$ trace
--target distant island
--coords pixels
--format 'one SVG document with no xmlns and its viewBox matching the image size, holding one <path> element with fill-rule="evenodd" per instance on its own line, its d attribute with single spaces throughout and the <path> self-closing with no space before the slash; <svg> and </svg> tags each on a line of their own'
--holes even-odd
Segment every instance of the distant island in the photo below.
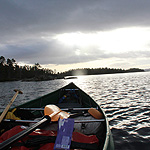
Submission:
<svg viewBox="0 0 150 150">
<path fill-rule="evenodd" d="M 132 68 L 125 70 L 125 69 L 107 68 L 90 68 L 74 69 L 67 71 L 59 73 L 60 72 L 56 73 L 53 70 L 45 68 L 42 68 L 40 64 L 39 63 L 35 63 L 35 65 L 31 66 L 27 65 L 21 66 L 18 65 L 15 59 L 9 59 L 8 57 L 7 61 L 4 56 L 1 56 L 0 59 L 0 82 L 9 81 L 16 81 L 20 80 L 25 81 L 41 81 L 59 79 L 65 79 L 66 76 L 71 76 L 86 75 L 90 75 L 109 74 L 120 73 L 139 72 L 144 72 L 144 70 L 142 69 L 136 68 Z"/>
</svg>

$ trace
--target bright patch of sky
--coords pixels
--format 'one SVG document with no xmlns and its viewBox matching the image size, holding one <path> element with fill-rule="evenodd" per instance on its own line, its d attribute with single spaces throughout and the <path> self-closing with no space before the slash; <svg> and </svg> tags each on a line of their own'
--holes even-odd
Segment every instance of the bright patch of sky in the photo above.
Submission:
<svg viewBox="0 0 150 150">
<path fill-rule="evenodd" d="M 122 28 L 110 31 L 99 32 L 91 33 L 83 33 L 79 32 L 73 33 L 67 33 L 59 34 L 54 37 L 55 40 L 57 40 L 67 46 L 71 46 L 69 47 L 75 46 L 81 48 L 81 49 L 84 48 L 92 47 L 93 46 L 98 48 L 107 52 L 112 52 L 117 53 L 121 52 L 132 51 L 147 50 L 149 49 L 150 39 L 149 37 L 150 33 L 150 28 L 142 28 L 132 27 L 130 28 Z M 80 53 L 78 49 L 76 52 L 77 55 L 80 55 Z"/>
</svg>

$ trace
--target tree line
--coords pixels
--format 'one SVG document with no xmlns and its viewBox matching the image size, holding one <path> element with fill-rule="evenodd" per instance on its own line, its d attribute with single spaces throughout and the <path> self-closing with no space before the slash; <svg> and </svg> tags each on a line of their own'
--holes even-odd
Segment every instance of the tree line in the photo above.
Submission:
<svg viewBox="0 0 150 150">
<path fill-rule="evenodd" d="M 50 69 L 44 68 L 43 69 L 39 63 L 35 63 L 35 65 L 31 66 L 27 65 L 21 66 L 19 66 L 14 58 L 10 59 L 5 59 L 5 57 L 4 56 L 0 56 L 0 81 L 10 81 L 21 80 L 34 81 L 49 80 L 63 78 L 66 76 L 70 76 L 85 75 L 91 75 L 106 74 L 121 73 L 138 72 L 142 72 L 145 70 L 137 68 L 132 68 L 125 70 L 125 69 L 107 68 L 88 68 L 76 69 L 72 69 L 68 71 L 59 73 L 59 72 L 57 73 Z"/>
<path fill-rule="evenodd" d="M 144 71 L 143 69 L 135 68 L 131 68 L 126 70 L 124 69 L 109 68 L 105 67 L 107 68 L 88 68 L 78 69 L 74 69 L 61 73 L 62 76 L 70 76 L 85 75 L 91 75 L 106 74 L 110 74 L 119 73 L 123 73 L 138 72 L 144 72 Z"/>
<path fill-rule="evenodd" d="M 40 64 L 39 63 L 35 63 L 35 65 L 31 66 L 27 65 L 21 66 L 19 66 L 14 58 L 10 59 L 5 59 L 5 57 L 4 56 L 0 56 L 0 81 L 9 81 L 22 80 L 31 79 L 40 80 L 44 80 L 53 78 L 54 74 L 53 70 L 44 68 L 41 68 Z"/>
</svg>

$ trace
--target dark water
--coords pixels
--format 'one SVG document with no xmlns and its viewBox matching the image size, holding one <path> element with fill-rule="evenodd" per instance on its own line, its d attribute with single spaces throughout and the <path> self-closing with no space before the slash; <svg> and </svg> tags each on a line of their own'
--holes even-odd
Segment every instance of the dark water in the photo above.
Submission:
<svg viewBox="0 0 150 150">
<path fill-rule="evenodd" d="M 24 95 L 19 95 L 13 104 L 13 106 L 20 104 L 38 97 L 53 91 L 71 82 L 73 82 L 91 96 L 104 110 L 109 120 L 110 126 L 113 136 L 116 150 L 150 150 L 150 72 L 146 72 L 142 73 L 137 73 L 119 74 L 107 75 L 85 76 L 81 76 L 76 79 L 46 81 L 38 82 L 19 82 L 21 81 L 14 82 L 10 82 L 0 83 L 0 106 L 5 107 L 12 97 L 14 93 L 12 89 L 19 89 L 23 91 Z"/>
</svg>

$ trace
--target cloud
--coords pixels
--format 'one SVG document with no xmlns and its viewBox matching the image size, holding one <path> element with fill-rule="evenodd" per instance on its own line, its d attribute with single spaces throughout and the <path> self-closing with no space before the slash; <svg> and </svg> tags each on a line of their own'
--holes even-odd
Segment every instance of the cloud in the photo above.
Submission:
<svg viewBox="0 0 150 150">
<path fill-rule="evenodd" d="M 1 30 L 0 32 L 5 33 L 17 33 L 19 37 L 19 33 L 24 34 L 34 33 L 47 32 L 53 33 L 60 32 L 83 31 L 88 32 L 102 30 L 108 30 L 120 27 L 129 26 L 135 26 L 140 25 L 145 26 L 150 25 L 149 19 L 144 19 L 149 17 L 150 9 L 149 10 L 150 1 L 144 0 L 143 1 L 137 0 L 129 1 L 131 0 L 113 0 L 115 1 L 110 0 L 106 1 L 76 0 L 77 1 L 71 0 L 63 0 L 61 1 L 57 0 L 53 1 L 43 0 L 45 1 L 37 0 L 16 0 L 12 1 L 8 0 L 1 0 L 0 5 L 0 26 Z"/>
<path fill-rule="evenodd" d="M 30 63 L 31 64 L 33 64 L 37 62 L 41 64 L 72 64 L 80 62 L 86 62 L 90 61 L 106 59 L 111 58 L 121 58 L 125 59 L 134 58 L 139 58 L 144 57 L 149 58 L 150 56 L 150 51 L 131 51 L 115 53 L 113 52 L 109 52 L 109 53 L 104 50 L 100 49 L 95 46 L 88 47 L 84 47 L 68 46 L 62 44 L 55 40 L 50 39 L 52 40 L 47 41 L 43 39 L 37 39 L 39 38 L 34 39 L 20 42 L 16 44 L 8 44 L 2 47 L 1 54 L 7 58 L 11 57 L 17 59 L 15 60 L 20 62 L 22 61 L 26 61 Z"/>
<path fill-rule="evenodd" d="M 0 0 L 0 54 L 8 58 L 14 58 L 18 61 L 26 61 L 32 64 L 38 62 L 41 64 L 71 64 L 81 62 L 87 62 L 95 60 L 100 60 L 108 58 L 123 58 L 123 59 L 144 57 L 149 59 L 150 53 L 148 50 L 139 50 L 119 52 L 120 53 L 107 52 L 102 48 L 94 46 L 91 46 L 87 48 L 80 47 L 73 45 L 69 47 L 54 39 L 53 38 L 55 35 L 63 33 L 79 32 L 86 33 L 93 33 L 101 31 L 109 31 L 120 28 L 129 27 L 150 27 L 150 22 L 149 17 L 150 11 L 149 7 L 150 5 L 150 1 L 144 0 L 112 0 L 102 1 L 84 0 L 56 0 L 52 1 L 46 0 Z M 50 37 L 49 40 L 44 39 L 41 37 Z"/>
</svg>

